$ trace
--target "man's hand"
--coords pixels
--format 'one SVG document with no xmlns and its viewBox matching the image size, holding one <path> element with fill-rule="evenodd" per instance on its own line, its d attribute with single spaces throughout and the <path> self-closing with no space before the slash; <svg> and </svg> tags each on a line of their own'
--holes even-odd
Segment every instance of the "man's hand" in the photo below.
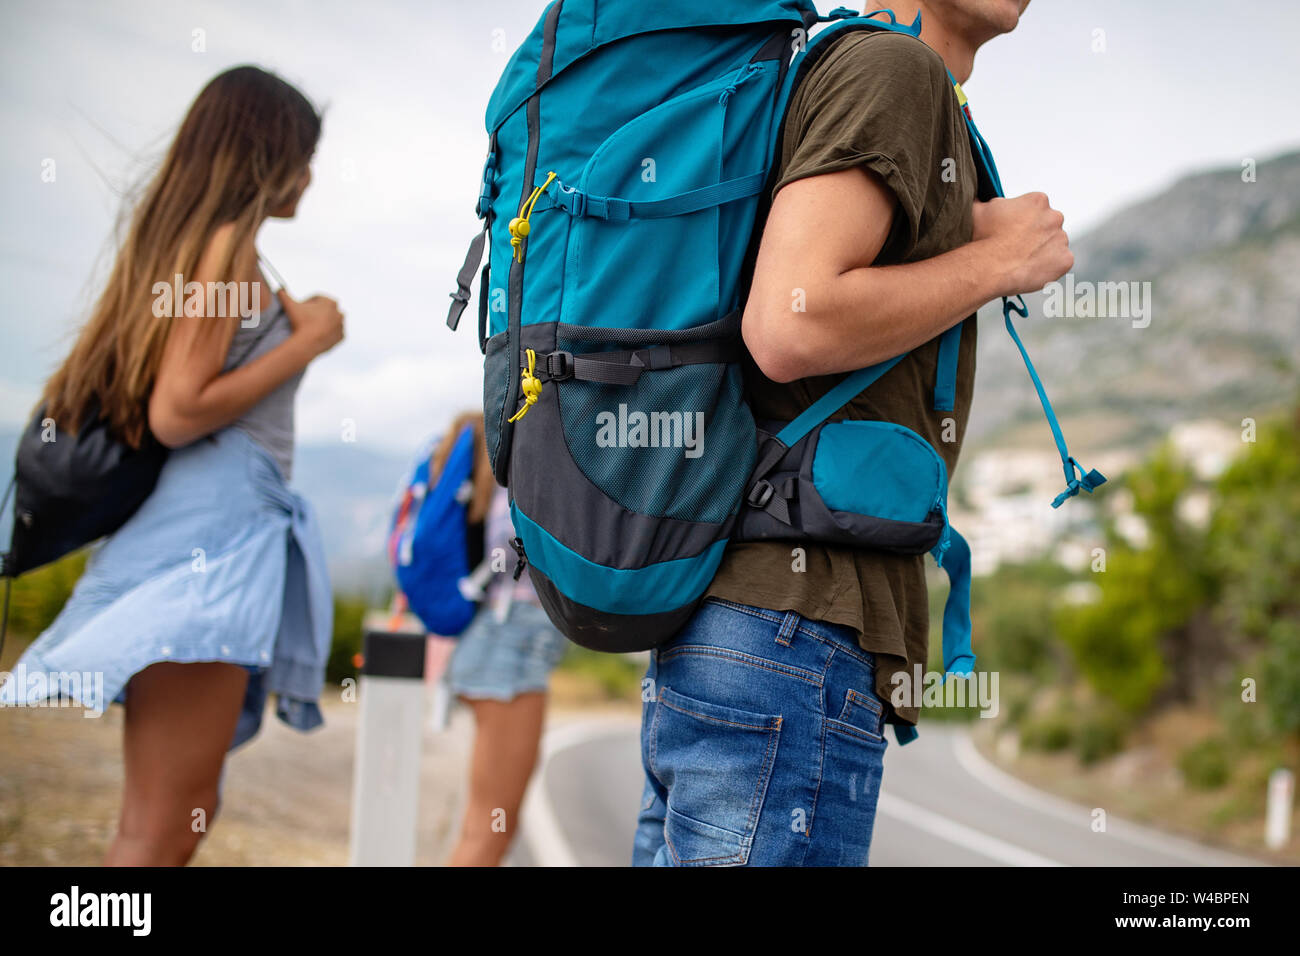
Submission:
<svg viewBox="0 0 1300 956">
<path fill-rule="evenodd" d="M 1058 279 L 1072 268 L 1074 260 L 1063 225 L 1064 215 L 1051 207 L 1046 194 L 1035 192 L 1012 198 L 996 198 L 988 202 L 974 202 L 972 242 L 988 242 L 1001 266 L 1000 296 L 1037 292 L 1048 283 Z"/>
</svg>

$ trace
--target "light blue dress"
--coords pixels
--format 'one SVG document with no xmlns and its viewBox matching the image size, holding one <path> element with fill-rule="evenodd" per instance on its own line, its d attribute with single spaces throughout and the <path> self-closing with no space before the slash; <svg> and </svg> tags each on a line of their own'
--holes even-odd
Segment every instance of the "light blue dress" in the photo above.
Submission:
<svg viewBox="0 0 1300 956">
<path fill-rule="evenodd" d="M 129 678 L 153 663 L 219 661 L 245 666 L 251 677 L 231 749 L 253 737 L 259 728 L 267 694 L 277 694 L 277 715 L 296 730 L 309 731 L 324 722 L 318 705 L 332 636 L 332 599 L 321 535 L 310 503 L 289 488 L 277 458 L 238 423 L 170 454 L 154 491 L 127 523 L 93 551 L 84 573 L 58 617 L 23 654 L 13 674 L 103 674 L 102 697 L 78 701 L 85 707 L 103 708 L 103 701 L 123 702 Z M 59 690 L 57 679 L 8 689 L 30 705 Z M 270 330 L 253 355 L 274 346 Z M 283 314 L 271 309 L 272 321 Z"/>
</svg>

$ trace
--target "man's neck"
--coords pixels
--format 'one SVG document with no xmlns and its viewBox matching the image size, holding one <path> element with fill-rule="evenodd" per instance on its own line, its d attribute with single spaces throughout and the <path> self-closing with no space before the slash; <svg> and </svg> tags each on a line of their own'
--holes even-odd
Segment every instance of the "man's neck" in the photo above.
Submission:
<svg viewBox="0 0 1300 956">
<path fill-rule="evenodd" d="M 919 8 L 922 13 L 921 39 L 941 56 L 957 83 L 965 83 L 971 75 L 976 47 L 954 32 L 925 4 L 910 0 L 898 0 L 890 5 L 900 23 L 913 23 Z"/>
</svg>

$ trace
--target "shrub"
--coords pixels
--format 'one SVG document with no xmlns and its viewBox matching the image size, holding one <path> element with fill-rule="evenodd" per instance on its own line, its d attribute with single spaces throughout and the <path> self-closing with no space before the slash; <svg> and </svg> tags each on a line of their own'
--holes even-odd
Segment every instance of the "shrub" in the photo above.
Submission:
<svg viewBox="0 0 1300 956">
<path fill-rule="evenodd" d="M 573 645 L 568 650 L 559 667 L 568 672 L 580 675 L 594 682 L 608 698 L 640 702 L 641 681 L 646 669 L 645 654 L 620 654 L 604 653 Z"/>
<path fill-rule="evenodd" d="M 1118 753 L 1123 747 L 1128 721 L 1113 709 L 1107 708 L 1090 714 L 1081 721 L 1075 736 L 1075 744 L 1081 762 L 1087 766 Z"/>
<path fill-rule="evenodd" d="M 1028 721 L 1022 730 L 1021 741 L 1023 748 L 1048 752 L 1057 752 L 1067 749 L 1071 744 L 1074 734 L 1074 729 L 1065 714 L 1058 713 Z"/>
<path fill-rule="evenodd" d="M 326 680 L 336 684 L 349 677 L 356 679 L 358 672 L 354 659 L 362 650 L 363 636 L 363 620 L 367 607 L 367 602 L 360 598 L 335 595 L 334 601 L 334 615 L 332 643 L 326 669 Z"/>
<path fill-rule="evenodd" d="M 1178 759 L 1179 768 L 1188 786 L 1200 790 L 1215 790 L 1226 784 L 1230 776 L 1230 766 L 1226 741 L 1219 737 L 1211 737 L 1203 740 L 1183 750 Z"/>
</svg>

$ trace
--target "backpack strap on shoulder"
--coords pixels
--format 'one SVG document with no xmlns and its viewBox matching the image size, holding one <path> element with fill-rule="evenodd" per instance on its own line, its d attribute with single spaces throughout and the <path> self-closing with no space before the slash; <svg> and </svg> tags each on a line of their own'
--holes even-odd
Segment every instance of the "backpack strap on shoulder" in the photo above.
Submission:
<svg viewBox="0 0 1300 956">
<path fill-rule="evenodd" d="M 868 13 L 860 14 L 856 11 L 845 7 L 837 7 L 824 16 L 818 16 L 814 22 L 831 22 L 844 19 L 873 19 L 882 14 L 888 17 L 887 27 L 898 32 L 902 32 L 919 37 L 921 26 L 921 14 L 919 10 L 915 19 L 910 25 L 899 23 L 893 10 L 888 8 L 880 8 Z"/>
</svg>

